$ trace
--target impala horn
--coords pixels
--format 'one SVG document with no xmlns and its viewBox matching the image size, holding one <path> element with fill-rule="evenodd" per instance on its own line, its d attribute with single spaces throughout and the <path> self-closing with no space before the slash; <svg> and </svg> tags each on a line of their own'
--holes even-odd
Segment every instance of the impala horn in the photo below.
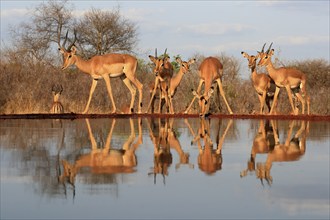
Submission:
<svg viewBox="0 0 330 220">
<path fill-rule="evenodd" d="M 272 42 L 269 47 L 266 53 L 269 54 L 271 47 L 273 43 L 274 42 Z"/>
<path fill-rule="evenodd" d="M 155 48 L 155 57 L 157 60 L 157 48 Z"/>
<path fill-rule="evenodd" d="M 167 48 L 166 48 L 163 56 L 163 60 L 165 60 L 166 56 Z"/>
<path fill-rule="evenodd" d="M 68 36 L 68 29 L 65 36 L 65 39 L 61 47 L 64 48 L 65 48 L 65 46 Z"/>
<path fill-rule="evenodd" d="M 68 47 L 68 51 L 70 51 L 72 46 L 74 46 L 75 43 L 77 39 L 76 33 L 77 35 L 76 29 L 74 29 L 74 39 L 70 46 Z"/>
<path fill-rule="evenodd" d="M 257 51 L 259 53 L 264 53 L 264 48 L 266 44 L 267 43 L 265 43 L 262 48 L 261 52 Z"/>
</svg>

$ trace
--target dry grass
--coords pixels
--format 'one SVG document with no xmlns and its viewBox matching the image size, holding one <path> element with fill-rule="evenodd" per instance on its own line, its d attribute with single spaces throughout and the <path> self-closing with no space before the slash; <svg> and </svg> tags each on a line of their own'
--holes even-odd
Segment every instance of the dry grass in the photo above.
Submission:
<svg viewBox="0 0 330 220">
<path fill-rule="evenodd" d="M 51 89 L 53 84 L 60 84 L 64 87 L 60 100 L 64 107 L 64 113 L 79 113 L 83 111 L 88 99 L 91 82 L 91 78 L 86 74 L 81 73 L 75 68 L 64 71 L 39 62 L 20 62 L 20 60 L 11 59 L 11 60 L 1 60 L 0 91 L 0 114 L 48 113 L 52 105 L 53 99 Z M 259 102 L 250 80 L 243 80 L 238 77 L 238 73 L 240 62 L 231 57 L 220 56 L 225 68 L 224 73 L 223 84 L 228 102 L 235 113 L 244 114 L 250 114 L 259 109 Z M 324 60 L 306 60 L 308 61 L 292 62 L 287 65 L 301 70 L 307 75 L 308 81 L 308 91 L 311 96 L 311 114 L 329 115 L 330 111 L 329 101 L 330 87 L 330 67 L 328 62 Z M 191 67 L 191 71 L 184 76 L 182 81 L 178 88 L 173 100 L 174 107 L 176 112 L 183 112 L 192 98 L 191 89 L 196 89 L 198 84 L 199 78 L 197 72 L 197 68 L 203 57 L 197 57 L 197 63 Z M 111 112 L 112 108 L 108 95 L 104 81 L 100 80 L 96 89 L 90 105 L 89 113 L 102 114 Z M 130 102 L 130 92 L 119 78 L 111 79 L 114 96 L 117 108 L 125 112 Z M 144 112 L 149 101 L 149 91 L 148 84 L 152 83 L 154 79 L 148 64 L 141 62 L 137 72 L 137 77 L 144 86 L 143 91 L 143 110 Z M 211 109 L 212 113 L 228 113 L 226 106 L 216 90 L 215 96 L 212 98 Z M 286 92 L 281 90 L 280 94 L 278 107 L 279 111 L 285 113 L 290 111 L 290 107 Z M 196 102 L 191 112 L 196 112 L 198 107 Z M 137 94 L 134 108 L 137 110 L 137 104 L 138 94 Z"/>
</svg>

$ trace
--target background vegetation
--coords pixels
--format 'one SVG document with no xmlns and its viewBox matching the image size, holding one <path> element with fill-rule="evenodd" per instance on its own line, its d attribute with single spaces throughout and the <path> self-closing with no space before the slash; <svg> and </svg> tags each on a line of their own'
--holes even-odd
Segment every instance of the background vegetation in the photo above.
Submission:
<svg viewBox="0 0 330 220">
<path fill-rule="evenodd" d="M 78 20 L 72 16 L 72 7 L 65 1 L 49 1 L 38 6 L 32 14 L 31 20 L 11 29 L 12 41 L 11 46 L 1 44 L 0 85 L 0 114 L 48 113 L 52 105 L 53 98 L 51 90 L 54 84 L 61 84 L 64 90 L 60 98 L 66 112 L 73 112 L 78 113 L 82 112 L 87 102 L 91 81 L 90 75 L 83 74 L 76 68 L 70 68 L 64 72 L 60 68 L 62 60 L 60 54 L 57 49 L 63 41 L 67 30 L 70 30 L 68 44 L 71 43 L 73 29 L 77 29 L 77 40 L 75 44 L 78 48 L 79 55 L 87 59 L 94 55 L 115 52 L 122 52 L 134 54 L 138 40 L 137 24 L 121 17 L 119 7 L 107 12 L 92 8 Z M 235 113 L 253 113 L 259 109 L 259 102 L 250 80 L 242 79 L 239 75 L 241 65 L 247 65 L 246 60 L 223 54 L 217 54 L 224 66 L 223 83 L 227 98 L 230 105 Z M 330 113 L 329 99 L 330 89 L 330 61 L 319 59 L 317 60 L 287 61 L 281 60 L 281 64 L 275 60 L 275 66 L 284 66 L 297 68 L 306 74 L 308 81 L 307 89 L 311 97 L 311 113 L 326 115 Z M 196 89 L 199 81 L 197 69 L 204 57 L 199 54 L 194 54 L 197 62 L 191 66 L 191 71 L 185 75 L 173 99 L 175 112 L 183 112 L 192 98 L 191 89 Z M 147 57 L 138 57 L 139 65 L 137 72 L 137 76 L 144 86 L 143 91 L 143 111 L 149 102 L 150 85 L 155 81 L 152 72 L 153 67 Z M 110 113 L 112 108 L 103 79 L 102 79 L 96 89 L 89 109 L 89 113 Z M 113 78 L 111 82 L 117 108 L 124 110 L 128 107 L 130 100 L 129 90 L 119 78 Z M 216 92 L 212 99 L 211 108 L 212 113 L 228 113 L 225 105 Z M 281 89 L 278 107 L 279 111 L 287 114 L 291 110 L 286 92 Z M 197 112 L 197 102 L 192 110 Z M 175 54 L 169 54 L 174 61 Z M 185 61 L 190 58 L 181 58 Z"/>
</svg>

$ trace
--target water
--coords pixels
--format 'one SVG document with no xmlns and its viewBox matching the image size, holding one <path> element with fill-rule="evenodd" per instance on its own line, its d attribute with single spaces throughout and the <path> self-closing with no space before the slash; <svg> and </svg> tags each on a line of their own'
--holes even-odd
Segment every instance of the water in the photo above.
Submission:
<svg viewBox="0 0 330 220">
<path fill-rule="evenodd" d="M 181 119 L 138 118 L 128 119 L 107 119 L 45 120 L 1 120 L 0 130 L 1 184 L 1 219 L 134 219 L 226 219 L 230 218 L 241 219 L 302 219 L 329 219 L 329 146 L 330 138 L 328 121 L 284 121 L 212 119 L 201 120 L 197 118 Z"/>
</svg>

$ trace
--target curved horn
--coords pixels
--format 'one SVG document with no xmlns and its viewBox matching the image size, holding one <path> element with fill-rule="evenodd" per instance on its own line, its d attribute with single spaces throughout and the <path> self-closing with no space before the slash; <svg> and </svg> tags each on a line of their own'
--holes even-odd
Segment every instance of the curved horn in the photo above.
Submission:
<svg viewBox="0 0 330 220">
<path fill-rule="evenodd" d="M 266 53 L 268 54 L 270 51 L 271 47 L 273 43 L 274 42 L 272 42 L 269 47 Z"/>
<path fill-rule="evenodd" d="M 76 35 L 77 33 L 75 28 L 74 30 L 74 39 L 70 46 L 69 45 L 68 50 L 71 50 L 71 48 L 75 43 L 77 38 Z"/>
<path fill-rule="evenodd" d="M 63 48 L 65 48 L 65 46 L 68 36 L 68 29 L 65 36 L 65 39 L 62 45 Z"/>
<path fill-rule="evenodd" d="M 155 50 L 155 58 L 157 58 L 157 47 Z"/>
<path fill-rule="evenodd" d="M 163 57 L 164 60 L 166 57 L 167 48 L 166 47 Z"/>
<path fill-rule="evenodd" d="M 265 52 L 264 51 L 264 48 L 266 44 L 265 42 L 262 48 L 261 53 Z"/>
</svg>

